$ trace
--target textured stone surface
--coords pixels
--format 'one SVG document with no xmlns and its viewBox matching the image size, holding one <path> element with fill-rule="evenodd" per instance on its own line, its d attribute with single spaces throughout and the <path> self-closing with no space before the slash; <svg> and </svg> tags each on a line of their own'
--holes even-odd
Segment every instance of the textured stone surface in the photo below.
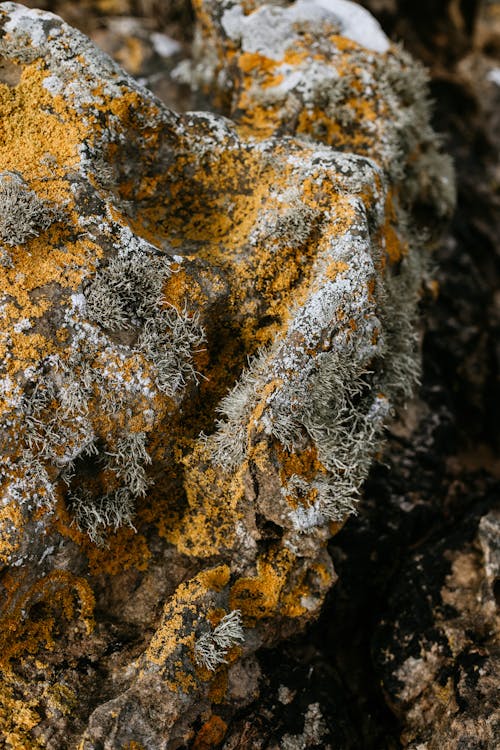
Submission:
<svg viewBox="0 0 500 750">
<path fill-rule="evenodd" d="M 492 748 L 496 746 L 500 733 L 500 711 L 498 705 L 498 677 L 500 666 L 498 603 L 498 582 L 500 529 L 498 512 L 490 511 L 479 518 L 471 514 L 443 540 L 421 548 L 413 557 L 399 576 L 393 591 L 386 619 L 378 629 L 375 641 L 376 662 L 389 703 L 402 718 L 405 729 L 402 736 L 402 746 L 414 749 L 422 747 L 451 750 L 458 747 L 477 748 Z"/>
<path fill-rule="evenodd" d="M 170 112 L 79 34 L 53 16 L 6 3 L 0 4 L 0 201 L 2 353 L 1 391 L 2 489 L 2 728 L 10 746 L 95 748 L 209 746 L 222 740 L 230 714 L 254 697 L 259 675 L 255 650 L 301 630 L 316 615 L 335 576 L 325 545 L 353 510 L 357 494 L 379 445 L 387 415 L 412 391 L 418 372 L 415 309 L 425 265 L 423 237 L 449 210 L 454 193 L 447 161 L 436 153 L 421 69 L 372 26 L 372 50 L 353 41 L 339 2 L 253 10 L 235 3 L 199 5 L 200 33 L 209 63 L 202 81 L 196 58 L 190 70 L 195 82 L 235 123 L 213 114 Z M 254 49 L 240 25 L 268 23 L 266 13 L 280 18 L 270 47 Z M 321 711 L 310 709 L 301 735 L 321 737 Z M 299 732 L 288 739 L 290 748 L 303 742 Z"/>
</svg>

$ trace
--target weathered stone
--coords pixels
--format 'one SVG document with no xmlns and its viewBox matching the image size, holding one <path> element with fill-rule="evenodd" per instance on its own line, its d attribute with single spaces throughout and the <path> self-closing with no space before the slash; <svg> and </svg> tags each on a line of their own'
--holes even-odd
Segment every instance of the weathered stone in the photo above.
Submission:
<svg viewBox="0 0 500 750">
<path fill-rule="evenodd" d="M 453 189 L 447 162 L 435 150 L 422 71 L 363 14 L 370 36 L 349 38 L 351 4 L 325 1 L 282 8 L 230 3 L 199 3 L 200 33 L 208 57 L 202 87 L 236 123 L 214 114 L 170 112 L 82 36 L 51 14 L 0 3 L 0 201 L 2 353 L 1 387 L 2 572 L 2 729 L 11 747 L 121 747 L 174 748 L 192 740 L 201 747 L 221 741 L 227 716 L 254 694 L 258 671 L 252 656 L 259 647 L 300 631 L 316 615 L 335 576 L 325 543 L 354 510 L 356 496 L 379 446 L 386 417 L 411 391 L 418 376 L 416 308 L 425 261 L 424 238 L 450 208 Z M 303 732 L 319 736 L 322 721 L 312 713 Z M 254 38 L 267 40 L 268 15 L 278 22 L 268 48 Z M 245 658 L 248 688 L 238 678 Z M 200 81 L 200 63 L 194 63 L 194 81 Z"/>
<path fill-rule="evenodd" d="M 453 750 L 460 747 L 475 749 L 496 747 L 500 733 L 500 712 L 498 706 L 498 677 L 500 666 L 498 599 L 499 541 L 499 513 L 492 511 L 484 515 L 470 514 L 443 539 L 425 546 L 415 554 L 402 571 L 392 594 L 389 611 L 376 636 L 376 663 L 389 704 L 401 719 L 405 728 L 402 737 L 402 747 Z"/>
</svg>

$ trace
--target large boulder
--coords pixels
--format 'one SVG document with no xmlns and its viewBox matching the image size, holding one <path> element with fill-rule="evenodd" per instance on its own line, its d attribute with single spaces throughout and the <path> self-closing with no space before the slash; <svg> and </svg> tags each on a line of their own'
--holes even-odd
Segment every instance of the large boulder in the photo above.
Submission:
<svg viewBox="0 0 500 750">
<path fill-rule="evenodd" d="M 355 509 L 356 497 L 380 446 L 387 417 L 413 390 L 419 371 L 416 307 L 426 261 L 426 243 L 454 200 L 451 173 L 429 126 L 424 74 L 406 54 L 391 45 L 370 16 L 353 4 L 336 0 L 291 5 L 199 2 L 198 50 L 189 72 L 194 85 L 227 115 L 170 112 L 84 37 L 52 14 L 0 3 L 0 345 L 1 649 L 2 682 L 0 719 L 8 747 L 176 748 L 192 740 L 201 748 L 222 741 L 226 718 L 257 693 L 256 649 L 298 632 L 315 617 L 336 576 L 325 544 Z"/>
</svg>

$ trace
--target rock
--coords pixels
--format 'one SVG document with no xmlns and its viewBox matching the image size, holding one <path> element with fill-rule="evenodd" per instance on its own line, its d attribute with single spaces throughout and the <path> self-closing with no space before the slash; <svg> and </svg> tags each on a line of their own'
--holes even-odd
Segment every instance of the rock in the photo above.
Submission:
<svg viewBox="0 0 500 750">
<path fill-rule="evenodd" d="M 87 40 L 52 14 L 0 3 L 0 308 L 2 319 L 0 387 L 2 618 L 2 731 L 11 747 L 147 748 L 206 747 L 222 742 L 226 724 L 236 708 L 254 699 L 258 677 L 255 651 L 301 631 L 317 614 L 336 576 L 325 544 L 355 509 L 357 495 L 381 443 L 387 416 L 412 392 L 419 370 L 416 306 L 426 262 L 424 236 L 449 213 L 453 197 L 451 173 L 430 129 L 423 72 L 364 15 L 363 37 L 351 23 L 352 3 L 297 3 L 288 8 L 227 4 L 198 4 L 201 31 L 210 59 L 202 85 L 235 120 L 208 113 L 174 114 Z M 312 704 L 305 712 L 304 727 L 286 740 L 291 748 L 323 736 L 322 713 Z M 252 28 L 270 14 L 279 21 L 270 47 L 252 48 Z M 191 72 L 199 81 L 200 63 Z"/>
<path fill-rule="evenodd" d="M 403 185 L 399 199 L 428 206 L 437 215 L 447 215 L 454 202 L 454 185 L 448 158 L 435 152 L 435 136 L 429 124 L 429 103 L 426 92 L 427 76 L 425 70 L 400 48 L 391 45 L 378 24 L 368 12 L 355 3 L 344 0 L 303 0 L 287 5 L 280 2 L 225 2 L 223 12 L 217 0 L 195 0 L 200 21 L 195 39 L 191 81 L 200 94 L 210 99 L 220 111 L 238 121 L 244 131 L 265 137 L 274 133 L 307 136 L 341 151 L 366 156 L 382 166 L 393 185 Z"/>
<path fill-rule="evenodd" d="M 376 635 L 375 646 L 377 671 L 382 679 L 388 702 L 404 723 L 402 747 L 452 750 L 457 747 L 478 748 L 495 748 L 500 731 L 500 714 L 498 710 L 498 674 L 500 666 L 498 643 L 499 624 L 498 611 L 498 571 L 500 560 L 498 547 L 499 515 L 493 510 L 481 516 L 481 508 L 470 514 L 444 539 L 426 545 L 410 559 L 400 574 L 391 596 L 390 608 Z"/>
</svg>

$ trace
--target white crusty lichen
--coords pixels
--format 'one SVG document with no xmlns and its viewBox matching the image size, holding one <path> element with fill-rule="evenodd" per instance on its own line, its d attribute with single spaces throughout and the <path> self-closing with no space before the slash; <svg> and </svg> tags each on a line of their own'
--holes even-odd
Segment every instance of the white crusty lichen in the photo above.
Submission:
<svg viewBox="0 0 500 750">
<path fill-rule="evenodd" d="M 225 615 L 214 629 L 202 634 L 196 641 L 194 648 L 194 654 L 196 663 L 213 672 L 221 664 L 227 663 L 226 657 L 229 649 L 245 640 L 244 634 L 241 622 L 241 612 L 238 610 L 233 610 Z"/>
<path fill-rule="evenodd" d="M 239 42 L 245 51 L 263 54 L 270 58 L 280 59 L 294 34 L 298 25 L 306 22 L 318 25 L 328 23 L 334 26 L 339 34 L 360 44 L 366 48 L 382 54 L 388 50 L 390 42 L 373 16 L 366 10 L 354 2 L 347 0 L 298 0 L 283 7 L 281 3 L 272 0 L 264 4 L 251 14 L 245 13 L 244 4 L 239 1 L 230 1 L 225 4 L 224 11 L 221 16 L 221 25 L 228 37 L 234 42 Z"/>
</svg>

